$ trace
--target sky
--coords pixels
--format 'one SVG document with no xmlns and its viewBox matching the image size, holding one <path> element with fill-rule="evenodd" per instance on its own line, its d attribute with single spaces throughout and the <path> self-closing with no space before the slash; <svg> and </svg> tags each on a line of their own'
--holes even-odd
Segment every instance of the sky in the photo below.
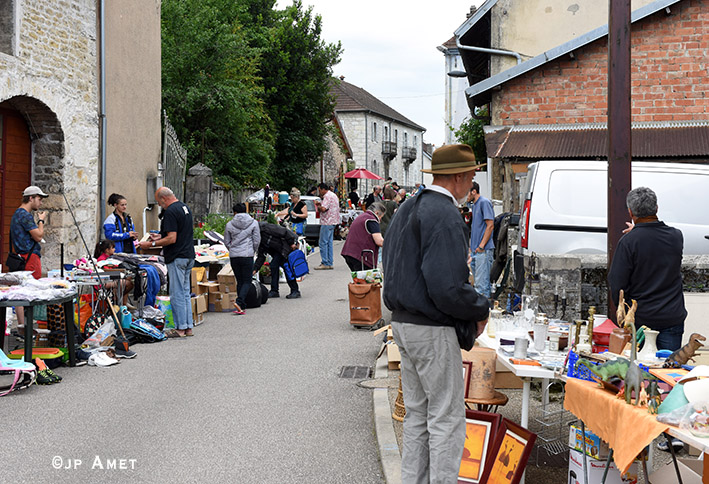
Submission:
<svg viewBox="0 0 709 484">
<path fill-rule="evenodd" d="M 444 94 L 445 80 L 444 55 L 436 48 L 452 37 L 455 30 L 465 21 L 472 4 L 480 5 L 482 0 L 312 0 L 303 0 L 303 6 L 312 6 L 315 13 L 322 15 L 323 41 L 330 43 L 341 41 L 344 52 L 340 63 L 332 69 L 336 77 L 344 76 L 346 81 L 364 89 L 412 121 L 426 128 L 423 141 L 440 146 L 444 140 Z M 279 8 L 292 4 L 291 0 L 278 0 Z"/>
</svg>

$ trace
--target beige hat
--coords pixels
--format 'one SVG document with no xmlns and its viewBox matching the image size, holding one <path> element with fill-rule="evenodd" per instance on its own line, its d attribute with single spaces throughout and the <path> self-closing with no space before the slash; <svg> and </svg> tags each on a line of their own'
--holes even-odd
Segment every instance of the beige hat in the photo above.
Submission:
<svg viewBox="0 0 709 484">
<path fill-rule="evenodd" d="M 422 169 L 421 171 L 425 173 L 438 174 L 453 174 L 462 173 L 473 170 L 477 170 L 485 166 L 485 164 L 476 164 L 475 160 L 475 156 L 471 147 L 465 144 L 456 144 L 452 145 L 446 145 L 435 150 L 432 156 L 431 169 Z"/>
<path fill-rule="evenodd" d="M 33 196 L 40 195 L 38 196 L 45 198 L 49 196 L 38 187 L 36 186 L 30 186 L 25 189 L 23 193 L 23 197 L 26 196 Z"/>
</svg>

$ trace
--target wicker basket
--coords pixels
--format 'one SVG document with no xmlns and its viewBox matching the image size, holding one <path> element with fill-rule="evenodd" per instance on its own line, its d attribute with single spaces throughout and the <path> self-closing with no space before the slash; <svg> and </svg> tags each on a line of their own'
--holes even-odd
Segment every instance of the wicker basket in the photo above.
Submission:
<svg viewBox="0 0 709 484">
<path fill-rule="evenodd" d="M 403 394 L 401 380 L 401 376 L 400 378 L 398 392 L 396 401 L 395 402 L 395 410 L 392 416 L 392 418 L 402 423 L 406 414 L 406 411 L 403 398 Z"/>
</svg>

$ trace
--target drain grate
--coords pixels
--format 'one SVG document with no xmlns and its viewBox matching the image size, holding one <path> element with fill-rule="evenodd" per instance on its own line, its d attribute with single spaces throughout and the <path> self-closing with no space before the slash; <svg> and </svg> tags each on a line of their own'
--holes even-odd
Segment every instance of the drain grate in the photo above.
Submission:
<svg viewBox="0 0 709 484">
<path fill-rule="evenodd" d="M 342 366 L 339 375 L 340 378 L 365 379 L 372 377 L 371 376 L 372 371 L 370 367 L 362 366 Z"/>
</svg>

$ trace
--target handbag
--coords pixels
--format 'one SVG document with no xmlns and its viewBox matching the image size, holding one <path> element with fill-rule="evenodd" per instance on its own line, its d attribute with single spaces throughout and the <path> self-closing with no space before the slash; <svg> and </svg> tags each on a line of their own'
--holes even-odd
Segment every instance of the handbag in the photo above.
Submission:
<svg viewBox="0 0 709 484">
<path fill-rule="evenodd" d="M 26 263 L 26 259 L 20 255 L 16 253 L 12 239 L 12 235 L 9 238 L 10 251 L 8 254 L 5 264 L 9 272 L 24 271 Z M 33 251 L 37 243 L 38 242 L 34 241 L 33 245 L 28 254 L 27 259 Z"/>
</svg>

